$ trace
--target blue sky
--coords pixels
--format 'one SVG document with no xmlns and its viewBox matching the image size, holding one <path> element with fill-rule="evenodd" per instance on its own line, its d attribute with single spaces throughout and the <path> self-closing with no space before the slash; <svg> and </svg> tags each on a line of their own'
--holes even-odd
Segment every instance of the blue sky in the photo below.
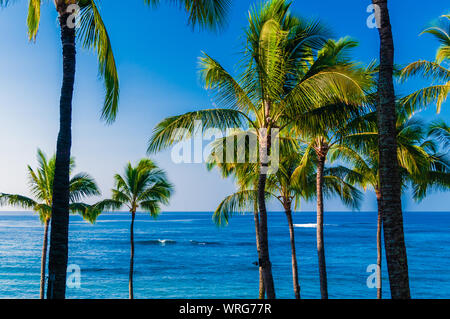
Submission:
<svg viewBox="0 0 450 319">
<path fill-rule="evenodd" d="M 74 100 L 73 129 L 73 154 L 76 159 L 77 171 L 86 171 L 95 177 L 105 196 L 110 196 L 109 191 L 113 185 L 112 175 L 121 171 L 128 161 L 135 162 L 146 155 L 146 145 L 154 125 L 165 117 L 211 106 L 210 97 L 199 81 L 197 62 L 202 50 L 222 63 L 233 74 L 243 42 L 242 35 L 250 6 L 258 2 L 246 0 L 233 0 L 227 28 L 219 32 L 199 31 L 187 26 L 187 15 L 174 5 L 162 5 L 156 9 L 145 7 L 142 0 L 128 1 L 126 7 L 121 0 L 101 1 L 101 11 L 113 44 L 121 82 L 120 110 L 117 121 L 108 127 L 98 119 L 104 96 L 102 82 L 98 80 L 96 59 L 92 52 L 79 49 Z M 27 1 L 20 1 L 0 13 L 0 192 L 27 194 L 26 164 L 35 165 L 36 148 L 40 147 L 48 154 L 54 153 L 58 128 L 58 106 L 61 77 L 61 53 L 56 13 L 51 2 L 43 6 L 41 25 L 36 43 L 27 42 L 26 13 Z M 293 0 L 292 10 L 303 17 L 319 19 L 332 29 L 336 38 L 349 35 L 361 43 L 354 51 L 354 59 L 366 63 L 378 57 L 378 32 L 366 26 L 368 0 L 349 0 L 338 2 L 329 0 L 315 1 Z M 176 193 L 167 211 L 209 211 L 214 209 L 223 197 L 234 191 L 232 180 L 222 180 L 216 172 L 208 172 L 202 164 L 173 164 L 168 151 L 152 157 L 166 170 L 171 180 L 176 186 Z M 404 64 L 420 59 L 433 59 L 438 44 L 431 37 L 418 35 L 428 23 L 449 10 L 444 1 L 389 1 L 396 48 L 396 63 Z M 403 201 L 405 210 L 448 210 L 449 193 L 438 193 L 430 196 L 420 204 L 414 204 L 406 194 Z M 373 194 L 368 193 L 362 210 L 375 210 L 376 202 Z M 331 211 L 347 210 L 336 200 L 328 200 L 325 209 Z M 398 86 L 398 93 L 410 93 L 419 82 Z M 434 108 L 420 114 L 423 118 L 431 120 L 436 117 Z M 450 105 L 446 102 L 440 117 L 449 120 Z M 315 210 L 315 203 L 304 203 L 302 210 Z M 282 209 L 273 203 L 272 209 Z"/>
</svg>

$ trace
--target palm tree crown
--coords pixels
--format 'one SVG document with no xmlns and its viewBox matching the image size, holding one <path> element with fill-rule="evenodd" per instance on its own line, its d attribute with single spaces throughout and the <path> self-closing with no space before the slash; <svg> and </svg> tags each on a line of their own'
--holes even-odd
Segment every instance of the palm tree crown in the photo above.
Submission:
<svg viewBox="0 0 450 319">
<path fill-rule="evenodd" d="M 154 162 L 149 159 L 142 159 L 134 168 L 131 163 L 127 164 L 123 175 L 117 174 L 114 177 L 115 187 L 112 191 L 112 198 L 96 204 L 96 207 L 104 209 L 118 209 L 123 206 L 126 206 L 130 212 L 135 212 L 140 208 L 150 213 L 152 217 L 157 217 L 161 209 L 161 204 L 167 204 L 173 191 L 173 186 L 168 180 L 165 172 L 157 167 Z"/>
<path fill-rule="evenodd" d="M 55 167 L 55 155 L 48 159 L 42 151 L 38 149 L 37 158 L 39 165 L 36 170 L 28 166 L 28 173 L 30 190 L 35 199 L 20 195 L 15 195 L 0 193 L 0 205 L 6 205 L 19 207 L 32 210 L 39 214 L 40 220 L 44 223 L 46 220 L 51 218 L 51 208 L 53 196 L 53 186 Z M 94 222 L 99 213 L 88 205 L 80 202 L 83 198 L 100 195 L 100 192 L 94 179 L 86 173 L 79 173 L 70 178 L 70 211 L 74 213 L 79 213 L 82 217 L 91 222 Z M 71 165 L 71 171 L 75 168 L 74 160 L 72 158 Z"/>
</svg>

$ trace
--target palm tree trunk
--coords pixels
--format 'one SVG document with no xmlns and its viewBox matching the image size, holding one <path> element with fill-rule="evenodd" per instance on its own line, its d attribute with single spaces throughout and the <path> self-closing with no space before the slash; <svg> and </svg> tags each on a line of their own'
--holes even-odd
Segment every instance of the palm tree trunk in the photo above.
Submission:
<svg viewBox="0 0 450 319">
<path fill-rule="evenodd" d="M 290 235 L 291 253 L 293 284 L 293 285 L 295 297 L 296 299 L 300 299 L 300 288 L 298 276 L 298 269 L 296 253 L 295 242 L 294 228 L 293 224 L 291 208 L 291 204 L 290 203 L 285 206 L 285 212 L 287 217 Z"/>
<path fill-rule="evenodd" d="M 65 9 L 58 8 L 61 31 L 61 37 L 63 53 L 63 79 L 60 102 L 60 129 L 58 137 L 53 192 L 53 199 L 51 225 L 50 247 L 49 256 L 49 276 L 47 294 L 47 298 L 52 299 L 65 299 L 68 254 L 69 211 L 69 168 L 70 162 L 71 140 L 72 101 L 75 76 L 76 55 L 75 42 L 75 29 L 67 27 L 67 23 L 70 13 L 65 13 Z"/>
<path fill-rule="evenodd" d="M 398 166 L 397 153 L 395 95 L 393 80 L 394 47 L 387 0 L 372 0 L 373 4 L 379 9 L 380 17 L 380 26 L 379 30 L 380 42 L 380 50 L 379 93 L 378 114 L 380 177 L 381 202 L 386 256 L 390 285 L 392 299 L 410 299 L 410 293 L 407 257 L 404 235 L 401 196 L 401 184 Z"/>
<path fill-rule="evenodd" d="M 134 261 L 134 229 L 135 213 L 136 212 L 132 211 L 132 219 L 130 227 L 130 241 L 131 249 L 130 260 L 129 281 L 129 299 L 134 299 L 133 284 Z"/>
<path fill-rule="evenodd" d="M 259 224 L 258 208 L 257 203 L 255 200 L 254 207 L 254 219 L 255 225 L 256 243 L 258 255 L 258 259 L 262 258 L 261 257 L 260 249 L 259 244 L 260 239 L 259 232 L 260 222 Z M 265 297 L 265 292 L 263 274 L 262 268 L 260 264 L 258 262 L 259 272 L 259 299 L 264 299 Z"/>
<path fill-rule="evenodd" d="M 377 281 L 379 285 L 377 288 L 377 299 L 382 299 L 382 275 L 381 271 L 382 263 L 382 221 L 381 198 L 381 194 L 379 190 L 376 190 L 377 202 L 378 209 L 377 226 Z"/>
<path fill-rule="evenodd" d="M 320 283 L 321 299 L 328 299 L 327 276 L 325 254 L 323 227 L 324 212 L 323 195 L 323 184 L 324 182 L 323 177 L 325 162 L 325 156 L 318 155 L 317 174 L 316 178 L 317 198 L 317 230 L 316 228 L 317 241 L 318 263 L 319 267 Z"/>
<path fill-rule="evenodd" d="M 268 158 L 270 147 L 270 135 L 266 132 L 260 136 L 260 171 L 258 185 L 258 203 L 260 215 L 260 257 L 259 264 L 262 268 L 265 291 L 268 299 L 274 299 L 276 298 L 271 266 L 269 255 L 268 238 L 267 213 L 265 199 L 265 189 L 268 165 L 269 158 Z"/>
<path fill-rule="evenodd" d="M 48 240 L 48 231 L 50 220 L 48 217 L 45 221 L 44 235 L 42 251 L 41 262 L 41 268 L 40 289 L 40 299 L 44 299 L 45 285 L 46 265 L 47 254 Z"/>
</svg>

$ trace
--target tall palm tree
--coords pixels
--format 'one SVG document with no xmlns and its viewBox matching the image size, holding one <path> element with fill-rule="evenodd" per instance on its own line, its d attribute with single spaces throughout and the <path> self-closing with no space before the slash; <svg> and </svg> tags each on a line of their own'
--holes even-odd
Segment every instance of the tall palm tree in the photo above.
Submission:
<svg viewBox="0 0 450 319">
<path fill-rule="evenodd" d="M 323 69 L 310 74 L 303 74 L 301 78 L 297 76 L 299 68 L 310 61 L 312 51 L 319 49 L 325 41 L 327 33 L 319 22 L 308 22 L 292 15 L 289 10 L 290 4 L 283 0 L 271 0 L 258 9 L 254 9 L 249 15 L 249 26 L 246 32 L 247 44 L 242 62 L 242 73 L 237 80 L 221 66 L 217 61 L 205 54 L 201 59 L 200 65 L 202 76 L 207 88 L 213 91 L 218 108 L 192 112 L 168 118 L 157 125 L 150 140 L 148 151 L 155 152 L 191 137 L 196 130 L 195 121 L 201 121 L 202 129 L 213 128 L 223 129 L 240 127 L 245 129 L 251 128 L 257 131 L 259 159 L 258 202 L 260 229 L 260 240 L 261 266 L 263 270 L 264 284 L 268 298 L 272 299 L 276 297 L 269 255 L 267 217 L 264 193 L 271 153 L 271 141 L 277 138 L 276 128 L 285 128 L 290 123 L 301 117 L 307 118 L 310 114 L 318 114 L 316 118 L 326 119 L 336 114 L 324 111 L 323 105 L 331 100 L 348 101 L 354 97 L 364 95 L 355 78 L 355 74 L 347 69 Z"/>
<path fill-rule="evenodd" d="M 60 129 L 57 141 L 57 146 L 52 211 L 49 265 L 49 277 L 47 297 L 53 299 L 65 299 L 66 277 L 68 254 L 69 192 L 69 179 L 70 157 L 72 138 L 71 134 L 72 114 L 72 102 L 75 76 L 76 54 L 76 38 L 83 47 L 97 52 L 99 72 L 105 83 L 105 100 L 102 112 L 102 119 L 109 123 L 113 122 L 117 114 L 119 97 L 119 81 L 113 52 L 109 36 L 100 14 L 96 0 L 54 0 L 60 26 L 63 62 L 63 78 L 60 101 Z M 187 10 L 190 24 L 216 28 L 222 24 L 228 7 L 228 0 L 178 0 L 170 2 L 177 2 Z M 42 0 L 29 0 L 28 16 L 27 20 L 29 40 L 35 40 L 38 33 Z M 162 1 L 156 0 L 143 0 L 146 5 L 157 5 Z M 0 0 L 0 7 L 4 7 L 17 1 L 5 0 Z M 76 29 L 75 16 L 79 16 L 79 24 Z"/>
<path fill-rule="evenodd" d="M 422 200 L 430 189 L 437 188 L 443 191 L 450 187 L 450 163 L 446 154 L 438 154 L 439 143 L 443 144 L 445 150 L 445 140 L 450 141 L 448 137 L 443 140 L 438 140 L 429 139 L 447 126 L 442 122 L 431 123 L 428 130 L 424 130 L 425 124 L 417 118 L 409 118 L 405 112 L 398 106 L 398 115 L 396 124 L 398 145 L 397 156 L 400 167 L 402 182 L 402 190 L 405 191 L 409 183 L 413 189 L 413 198 L 417 201 Z M 365 190 L 372 188 L 376 194 L 378 211 L 377 226 L 377 264 L 378 268 L 377 279 L 379 286 L 377 290 L 377 298 L 382 299 L 381 263 L 382 259 L 382 223 L 383 209 L 381 203 L 381 193 L 378 148 L 378 133 L 376 129 L 376 113 L 370 113 L 364 119 L 373 123 L 365 127 L 374 129 L 365 130 L 346 136 L 343 143 L 336 148 L 332 155 L 332 159 L 341 159 L 352 163 L 353 167 L 352 171 L 345 177 L 349 183 L 359 185 Z"/>
<path fill-rule="evenodd" d="M 437 109 L 437 113 L 440 113 L 441 107 L 445 101 L 450 91 L 450 71 L 446 64 L 450 59 L 450 15 L 442 15 L 441 22 L 426 29 L 420 34 L 429 34 L 435 37 L 441 44 L 437 51 L 435 61 L 420 60 L 410 64 L 403 69 L 401 75 L 403 80 L 416 75 L 420 75 L 429 80 L 433 81 L 432 85 L 419 90 L 405 97 L 402 102 L 407 108 L 411 114 L 418 109 L 425 107 L 431 103 L 436 102 Z M 435 82 L 441 82 L 441 84 L 435 84 Z"/>
<path fill-rule="evenodd" d="M 130 257 L 129 284 L 129 298 L 134 299 L 133 286 L 134 260 L 134 225 L 136 212 L 140 208 L 149 212 L 152 217 L 156 218 L 160 214 L 161 208 L 161 204 L 168 204 L 170 197 L 173 192 L 173 187 L 168 180 L 165 172 L 157 167 L 155 163 L 149 159 L 142 159 L 137 165 L 133 167 L 130 162 L 125 168 L 124 175 L 116 174 L 114 178 L 115 182 L 115 187 L 112 191 L 112 199 L 108 199 L 95 204 L 94 208 L 99 211 L 120 209 L 121 207 L 126 206 L 131 214 L 130 239 L 131 252 Z"/>
<path fill-rule="evenodd" d="M 302 187 L 305 185 L 315 185 L 314 191 L 317 207 L 316 239 L 317 249 L 321 298 L 328 299 L 328 286 L 326 265 L 324 235 L 324 197 L 329 196 L 327 188 L 331 188 L 325 184 L 328 183 L 331 175 L 339 181 L 350 171 L 344 166 L 340 166 L 327 168 L 326 164 L 328 153 L 338 146 L 342 143 L 342 136 L 345 131 L 324 132 L 320 135 L 315 136 L 317 137 L 306 139 L 310 141 L 307 145 L 306 150 L 297 167 L 292 173 L 294 181 L 300 178 Z M 341 184 L 332 184 L 336 187 L 341 186 L 341 193 L 338 193 L 345 204 L 354 208 L 359 207 L 359 195 L 356 189 L 340 181 Z M 309 175 L 305 174 L 304 170 L 309 170 L 314 168 L 315 172 L 314 180 L 311 180 Z M 314 166 L 310 165 L 314 162 Z"/>
<path fill-rule="evenodd" d="M 248 186 L 248 184 L 253 184 L 254 189 L 257 189 L 257 179 L 254 177 L 258 175 L 257 170 L 258 165 L 249 162 L 243 163 L 223 163 L 222 159 L 225 150 L 224 142 L 226 146 L 226 139 L 220 139 L 215 142 L 208 157 L 206 165 L 209 171 L 216 167 L 219 169 L 223 178 L 228 178 L 232 175 L 236 181 L 236 183 L 240 188 L 244 188 Z M 256 245 L 259 260 L 261 256 L 261 252 L 259 244 L 260 242 L 260 233 L 259 235 L 260 228 L 258 204 L 254 199 L 252 208 L 254 217 Z M 258 261 L 259 275 L 259 299 L 265 299 L 265 291 L 262 268 Z M 222 226 L 229 223 L 226 215 L 217 217 L 213 214 L 213 219 L 218 226 Z M 249 153 L 248 149 L 241 151 L 245 152 L 248 160 Z M 232 137 L 239 137 L 239 131 Z M 234 152 L 236 157 L 237 152 L 241 150 L 236 149 Z M 250 171 L 254 174 L 249 174 Z"/>
<path fill-rule="evenodd" d="M 301 199 L 310 200 L 316 196 L 316 189 L 313 182 L 315 178 L 315 166 L 317 165 L 312 156 L 306 156 L 304 148 L 293 145 L 288 138 L 282 141 L 280 157 L 280 165 L 277 172 L 268 176 L 266 188 L 266 199 L 277 199 L 283 207 L 287 219 L 290 237 L 292 273 L 294 293 L 295 299 L 300 299 L 300 289 L 295 241 L 294 226 L 292 216 L 292 205 L 295 204 L 295 208 L 299 208 Z M 233 165 L 212 162 L 209 167 L 218 166 L 222 172 L 231 170 L 239 178 L 238 191 L 224 199 L 215 211 L 213 218 L 218 225 L 228 224 L 229 220 L 234 214 L 247 212 L 257 201 L 257 183 L 255 186 L 255 172 L 259 166 L 248 163 L 237 163 Z M 345 204 L 355 207 L 359 206 L 359 202 L 361 195 L 358 190 L 345 181 L 345 175 L 347 170 L 342 166 L 326 168 L 324 179 L 324 191 L 327 196 L 338 195 Z M 215 156 L 224 151 L 216 147 L 214 151 Z"/>
<path fill-rule="evenodd" d="M 315 114 L 311 114 L 307 117 L 301 115 L 296 117 L 292 130 L 304 143 L 309 145 L 305 156 L 306 160 L 310 156 L 309 151 L 313 150 L 317 165 L 316 181 L 317 207 L 317 247 L 321 295 L 322 299 L 328 299 L 328 294 L 324 236 L 323 232 L 324 216 L 323 188 L 325 164 L 329 151 L 341 142 L 343 137 L 350 128 L 356 126 L 360 122 L 359 118 L 362 113 L 366 112 L 365 108 L 358 106 L 359 101 L 362 105 L 363 100 L 354 97 L 351 103 L 334 102 L 332 98 L 322 107 L 325 111 Z M 349 73 L 353 72 L 354 78 L 358 80 L 358 85 L 365 91 L 370 92 L 372 85 L 370 78 L 371 68 L 363 68 L 358 64 L 351 61 L 349 57 L 350 50 L 357 46 L 357 42 L 347 38 L 343 38 L 337 41 L 329 39 L 315 57 L 311 56 L 312 64 L 303 66 L 298 72 L 303 76 L 311 76 L 317 73 L 332 70 L 344 69 Z M 325 119 L 322 114 L 333 114 Z"/>
<path fill-rule="evenodd" d="M 40 298 L 44 299 L 46 264 L 48 244 L 48 231 L 51 218 L 52 217 L 51 210 L 53 195 L 53 188 L 55 169 L 55 157 L 48 159 L 42 151 L 38 150 L 37 157 L 39 165 L 35 171 L 28 165 L 28 173 L 30 190 L 35 199 L 21 195 L 16 195 L 0 193 L 0 206 L 6 205 L 19 207 L 27 209 L 31 209 L 38 214 L 41 221 L 44 225 L 44 235 L 41 262 Z M 85 173 L 80 173 L 70 178 L 70 201 L 69 210 L 73 213 L 78 213 L 85 219 L 93 223 L 98 215 L 90 206 L 79 201 L 86 197 L 100 195 L 100 192 L 93 178 Z M 71 172 L 75 166 L 73 160 L 71 160 Z"/>
<path fill-rule="evenodd" d="M 380 64 L 378 82 L 379 103 L 377 105 L 378 110 L 380 179 L 381 203 L 384 213 L 382 217 L 384 233 L 387 264 L 392 298 L 397 299 L 410 299 L 410 293 L 407 256 L 404 234 L 401 198 L 401 181 L 398 161 L 396 154 L 397 149 L 396 130 L 395 124 L 396 120 L 395 93 L 393 81 L 394 61 L 394 47 L 387 0 L 372 0 L 373 5 L 379 9 L 379 26 L 378 30 L 380 41 Z"/>
</svg>

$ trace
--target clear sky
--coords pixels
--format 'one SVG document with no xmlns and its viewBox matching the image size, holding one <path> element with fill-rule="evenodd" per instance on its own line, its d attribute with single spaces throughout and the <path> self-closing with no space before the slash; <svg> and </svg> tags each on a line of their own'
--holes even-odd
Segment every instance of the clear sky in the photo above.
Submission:
<svg viewBox="0 0 450 319">
<path fill-rule="evenodd" d="M 120 110 L 117 121 L 109 127 L 98 120 L 104 96 L 102 82 L 98 80 L 96 58 L 92 53 L 79 48 L 74 103 L 73 126 L 73 155 L 76 159 L 77 171 L 85 171 L 94 176 L 106 197 L 110 195 L 114 174 L 122 171 L 128 161 L 135 162 L 146 155 L 146 145 L 154 125 L 165 117 L 211 106 L 210 97 L 199 81 L 197 62 L 202 50 L 218 60 L 233 73 L 240 56 L 243 29 L 246 25 L 249 6 L 259 2 L 251 0 L 233 0 L 227 27 L 221 32 L 198 31 L 188 27 L 186 14 L 173 5 L 162 5 L 156 9 L 146 8 L 141 0 L 132 1 L 102 0 L 101 11 L 113 44 L 121 82 Z M 36 150 L 38 146 L 50 155 L 55 151 L 58 128 L 58 107 L 60 86 L 62 75 L 61 48 L 56 14 L 52 2 L 43 6 L 41 24 L 36 44 L 27 41 L 26 18 L 27 1 L 23 0 L 0 12 L 0 192 L 27 194 L 26 164 L 36 165 Z M 309 18 L 319 18 L 333 30 L 335 37 L 350 36 L 361 43 L 354 53 L 354 59 L 366 63 L 378 57 L 378 32 L 366 26 L 368 0 L 322 1 L 293 0 L 292 10 L 302 16 Z M 390 0 L 390 6 L 396 50 L 396 63 L 404 64 L 420 59 L 433 59 L 438 45 L 430 36 L 417 36 L 429 22 L 449 11 L 448 2 L 443 0 L 427 1 L 418 0 L 400 1 Z M 234 191 L 232 180 L 222 180 L 216 172 L 208 172 L 202 164 L 173 164 L 169 152 L 164 152 L 153 157 L 166 171 L 177 189 L 168 211 L 209 211 L 215 209 L 223 197 Z M 405 210 L 449 210 L 449 193 L 438 193 L 430 196 L 420 204 L 414 204 L 406 194 L 403 201 Z M 325 205 L 328 211 L 347 210 L 337 200 L 328 200 Z M 375 210 L 376 202 L 373 194 L 368 193 L 362 210 Z M 450 103 L 445 103 L 440 117 L 450 120 Z M 398 86 L 398 93 L 409 93 L 416 83 Z M 435 109 L 429 108 L 421 117 L 431 120 L 435 118 Z M 302 210 L 315 210 L 314 202 L 302 205 Z M 281 210 L 276 204 L 270 208 Z"/>
</svg>

